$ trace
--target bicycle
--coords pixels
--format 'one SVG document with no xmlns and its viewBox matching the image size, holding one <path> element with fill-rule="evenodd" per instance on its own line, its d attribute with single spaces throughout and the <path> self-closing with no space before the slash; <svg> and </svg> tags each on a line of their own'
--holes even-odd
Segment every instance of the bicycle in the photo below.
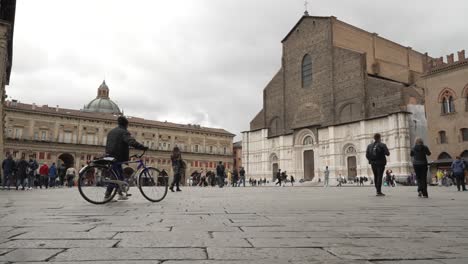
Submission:
<svg viewBox="0 0 468 264">
<path fill-rule="evenodd" d="M 82 197 L 87 201 L 94 204 L 104 204 L 112 200 L 118 192 L 126 195 L 132 183 L 136 183 L 142 195 L 148 200 L 152 202 L 159 202 L 163 200 L 167 194 L 168 188 L 168 178 L 167 174 L 163 173 L 158 169 L 153 167 L 147 167 L 142 158 L 146 151 L 139 155 L 134 155 L 130 156 L 130 161 L 122 162 L 116 162 L 115 158 L 111 157 L 104 157 L 93 161 L 88 165 L 80 169 L 78 181 L 78 190 Z M 116 169 L 123 164 L 129 164 L 134 163 L 138 164 L 136 172 L 129 175 L 125 175 L 125 170 Z M 109 196 L 105 194 L 108 188 L 113 189 Z M 119 180 L 118 176 L 121 170 L 123 180 Z M 137 158 L 133 162 L 131 158 Z"/>
</svg>

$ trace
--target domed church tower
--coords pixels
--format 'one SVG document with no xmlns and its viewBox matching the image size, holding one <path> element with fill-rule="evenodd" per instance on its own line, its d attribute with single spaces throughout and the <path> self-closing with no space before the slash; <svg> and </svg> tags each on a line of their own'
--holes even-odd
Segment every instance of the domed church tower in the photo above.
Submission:
<svg viewBox="0 0 468 264">
<path fill-rule="evenodd" d="M 99 86 L 96 99 L 94 99 L 86 105 L 85 106 L 83 110 L 85 112 L 91 112 L 110 113 L 119 115 L 123 113 L 119 109 L 118 105 L 109 98 L 109 89 L 107 85 L 104 80 L 102 84 Z"/>
</svg>

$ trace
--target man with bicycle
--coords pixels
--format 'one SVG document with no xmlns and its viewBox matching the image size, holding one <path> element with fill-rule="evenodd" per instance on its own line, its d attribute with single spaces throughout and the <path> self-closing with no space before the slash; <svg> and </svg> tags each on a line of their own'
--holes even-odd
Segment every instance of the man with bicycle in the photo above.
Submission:
<svg viewBox="0 0 468 264">
<path fill-rule="evenodd" d="M 133 147 L 133 148 L 146 151 L 149 148 L 135 140 L 127 129 L 128 127 L 128 119 L 123 116 L 119 116 L 117 120 L 118 126 L 110 131 L 107 136 L 106 149 L 106 155 L 116 158 L 116 163 L 129 161 L 129 147 Z M 123 180 L 123 172 L 121 164 L 114 164 L 113 167 L 119 178 L 119 180 Z M 109 197 L 116 186 L 111 183 L 107 188 L 105 198 Z M 127 200 L 130 195 L 124 196 L 121 190 L 118 190 L 119 196 L 118 200 Z"/>
</svg>

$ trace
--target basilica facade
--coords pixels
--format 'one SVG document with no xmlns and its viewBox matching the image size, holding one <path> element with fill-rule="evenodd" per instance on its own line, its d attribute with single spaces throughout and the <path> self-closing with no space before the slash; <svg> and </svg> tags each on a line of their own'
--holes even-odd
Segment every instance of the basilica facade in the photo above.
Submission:
<svg viewBox="0 0 468 264">
<path fill-rule="evenodd" d="M 116 120 L 122 113 L 118 105 L 109 98 L 109 88 L 104 81 L 98 88 L 97 96 L 80 110 L 69 109 L 53 106 L 21 103 L 15 100 L 5 102 L 5 152 L 11 153 L 17 160 L 22 154 L 35 156 L 39 163 L 64 163 L 68 166 L 72 166 L 78 169 L 91 160 L 103 156 L 107 133 L 117 125 Z M 174 146 L 178 146 L 181 150 L 188 167 L 186 175 L 200 169 L 213 170 L 218 162 L 222 161 L 228 169 L 232 169 L 232 145 L 234 135 L 223 129 L 202 127 L 200 125 L 180 124 L 143 119 L 143 118 L 127 116 L 129 123 L 128 129 L 135 138 L 149 148 L 145 160 L 148 165 L 171 171 L 170 155 Z"/>
<path fill-rule="evenodd" d="M 341 21 L 334 17 L 318 17 L 305 14 L 282 41 L 282 50 L 281 67 L 263 90 L 263 107 L 251 122 L 249 131 L 243 132 L 242 141 L 243 165 L 250 177 L 274 179 L 279 168 L 298 179 L 317 181 L 322 178 L 325 167 L 329 167 L 331 179 L 340 175 L 351 180 L 357 176 L 372 176 L 372 171 L 364 154 L 375 133 L 381 133 L 384 142 L 389 148 L 391 154 L 388 160 L 388 167 L 397 177 L 409 175 L 411 171 L 410 148 L 416 137 L 427 138 L 427 132 L 423 89 L 418 81 L 426 70 L 427 62 L 432 59 L 427 55 Z"/>
</svg>

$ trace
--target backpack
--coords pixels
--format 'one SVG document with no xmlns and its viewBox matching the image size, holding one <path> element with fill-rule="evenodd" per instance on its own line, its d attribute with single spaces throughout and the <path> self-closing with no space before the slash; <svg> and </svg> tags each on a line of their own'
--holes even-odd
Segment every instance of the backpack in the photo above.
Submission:
<svg viewBox="0 0 468 264">
<path fill-rule="evenodd" d="M 366 158 L 370 161 L 375 161 L 379 159 L 382 153 L 382 150 L 378 143 L 374 143 L 369 145 L 367 150 L 366 153 Z"/>
</svg>

